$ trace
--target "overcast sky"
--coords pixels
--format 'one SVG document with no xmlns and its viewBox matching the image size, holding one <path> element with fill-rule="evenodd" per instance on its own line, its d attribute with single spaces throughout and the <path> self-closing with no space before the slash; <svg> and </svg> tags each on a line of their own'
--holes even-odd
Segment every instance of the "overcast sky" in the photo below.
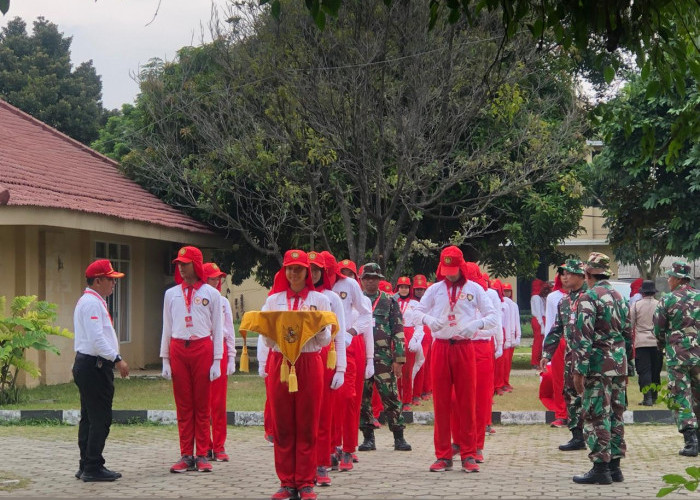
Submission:
<svg viewBox="0 0 700 500">
<path fill-rule="evenodd" d="M 30 31 L 35 18 L 42 16 L 56 24 L 64 35 L 73 37 L 71 48 L 74 66 L 91 59 L 103 84 L 103 105 L 109 109 L 120 108 L 123 103 L 131 103 L 138 92 L 138 87 L 129 75 L 154 56 L 172 61 L 177 50 L 184 46 L 201 44 L 201 25 L 206 26 L 210 18 L 212 5 L 225 6 L 227 0 L 162 0 L 159 10 L 157 0 L 10 0 L 10 11 L 4 16 L 0 15 L 0 27 L 4 27 L 11 18 L 20 17 L 26 21 Z"/>
</svg>

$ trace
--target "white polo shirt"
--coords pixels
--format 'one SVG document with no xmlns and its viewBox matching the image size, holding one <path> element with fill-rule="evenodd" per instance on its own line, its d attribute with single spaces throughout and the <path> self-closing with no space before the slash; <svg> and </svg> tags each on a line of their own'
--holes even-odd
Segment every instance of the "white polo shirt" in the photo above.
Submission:
<svg viewBox="0 0 700 500">
<path fill-rule="evenodd" d="M 105 300 L 95 291 L 88 287 L 77 303 L 74 312 L 74 350 L 83 354 L 93 356 L 98 356 L 110 361 L 114 360 L 119 353 L 119 344 Z"/>
</svg>

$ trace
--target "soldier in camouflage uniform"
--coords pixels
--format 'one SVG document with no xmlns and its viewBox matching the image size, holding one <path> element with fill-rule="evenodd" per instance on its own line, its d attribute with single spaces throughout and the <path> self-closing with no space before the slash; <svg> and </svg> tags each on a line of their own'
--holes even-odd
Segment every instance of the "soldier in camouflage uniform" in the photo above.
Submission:
<svg viewBox="0 0 700 500">
<path fill-rule="evenodd" d="M 607 280 L 610 275 L 610 260 L 608 256 L 595 252 L 590 255 L 584 268 L 588 289 L 579 296 L 572 341 L 574 385 L 578 393 L 582 395 L 582 410 L 584 417 L 584 432 L 587 444 L 590 450 L 589 457 L 594 467 L 586 474 L 573 476 L 574 482 L 582 484 L 607 484 L 624 480 L 619 464 L 626 451 L 623 415 L 626 405 L 626 390 L 627 376 L 632 368 L 632 352 L 633 342 L 629 318 L 629 310 L 626 302 Z"/>
<path fill-rule="evenodd" d="M 690 267 L 686 262 L 673 262 L 672 268 L 666 272 L 671 292 L 662 297 L 653 317 L 654 331 L 660 351 L 665 349 L 670 394 L 677 407 L 677 423 L 679 431 L 684 434 L 685 446 L 678 454 L 686 456 L 698 456 L 698 419 L 700 415 L 700 342 L 698 338 L 698 329 L 700 325 L 700 292 L 690 286 Z"/>
<path fill-rule="evenodd" d="M 566 402 L 568 427 L 572 434 L 571 440 L 559 446 L 560 451 L 584 450 L 586 446 L 583 436 L 583 421 L 581 417 L 581 397 L 575 389 L 573 381 L 573 356 L 572 345 L 574 338 L 575 309 L 580 295 L 587 289 L 584 277 L 583 261 L 576 259 L 569 259 L 558 269 L 562 277 L 562 283 L 568 292 L 559 303 L 554 325 L 547 335 L 543 350 L 543 356 L 540 364 L 542 371 L 553 357 L 559 345 L 561 337 L 565 339 L 564 398 Z"/>
<path fill-rule="evenodd" d="M 394 435 L 394 449 L 400 451 L 410 451 L 411 447 L 404 439 L 404 423 L 397 388 L 397 378 L 401 376 L 402 367 L 405 362 L 405 352 L 402 314 L 398 302 L 394 297 L 378 290 L 379 280 L 384 278 L 379 265 L 375 263 L 366 263 L 363 269 L 361 277 L 364 293 L 371 301 L 373 308 L 374 342 L 374 363 L 375 371 L 373 377 L 366 379 L 364 383 L 360 421 L 360 425 L 365 441 L 358 447 L 359 451 L 376 450 L 374 435 L 372 404 L 373 387 L 375 383 L 383 404 L 389 427 Z"/>
</svg>

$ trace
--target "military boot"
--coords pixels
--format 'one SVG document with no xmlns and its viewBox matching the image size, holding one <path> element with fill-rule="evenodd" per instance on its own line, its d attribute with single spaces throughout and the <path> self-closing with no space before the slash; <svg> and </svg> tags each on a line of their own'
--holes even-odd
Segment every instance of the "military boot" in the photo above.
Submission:
<svg viewBox="0 0 700 500">
<path fill-rule="evenodd" d="M 406 442 L 404 438 L 404 432 L 402 428 L 401 430 L 397 430 L 393 431 L 394 437 L 394 451 L 411 451 L 412 449 L 411 445 Z"/>
<path fill-rule="evenodd" d="M 653 396 L 650 390 L 649 392 L 645 393 L 643 399 L 643 400 L 640 404 L 644 406 L 653 406 L 654 402 L 653 401 Z"/>
<path fill-rule="evenodd" d="M 679 451 L 679 455 L 693 457 L 698 456 L 698 437 L 696 429 L 691 428 L 687 428 L 683 430 L 685 445 L 683 449 Z"/>
<path fill-rule="evenodd" d="M 567 451 L 582 450 L 586 449 L 586 445 L 583 437 L 583 433 L 582 429 L 578 428 L 571 429 L 572 435 L 571 440 L 564 444 L 558 446 L 561 451 Z"/>
<path fill-rule="evenodd" d="M 600 484 L 605 485 L 612 484 L 612 480 L 608 465 L 607 463 L 601 462 L 599 463 L 594 463 L 592 469 L 585 474 L 574 476 L 573 481 L 579 484 Z"/>
<path fill-rule="evenodd" d="M 615 458 L 610 460 L 609 467 L 610 474 L 613 482 L 624 482 L 624 477 L 620 468 L 620 458 Z"/>
<path fill-rule="evenodd" d="M 358 451 L 367 451 L 376 450 L 375 438 L 374 435 L 374 429 L 362 429 L 364 439 L 363 443 L 358 446 Z"/>
</svg>

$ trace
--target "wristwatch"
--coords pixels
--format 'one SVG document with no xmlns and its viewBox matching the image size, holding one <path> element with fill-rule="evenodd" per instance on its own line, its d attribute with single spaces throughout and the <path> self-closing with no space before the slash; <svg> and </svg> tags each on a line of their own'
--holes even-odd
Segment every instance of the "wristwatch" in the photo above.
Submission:
<svg viewBox="0 0 700 500">
<path fill-rule="evenodd" d="M 115 364 L 122 361 L 122 358 L 118 353 L 114 360 L 114 364 Z"/>
</svg>

